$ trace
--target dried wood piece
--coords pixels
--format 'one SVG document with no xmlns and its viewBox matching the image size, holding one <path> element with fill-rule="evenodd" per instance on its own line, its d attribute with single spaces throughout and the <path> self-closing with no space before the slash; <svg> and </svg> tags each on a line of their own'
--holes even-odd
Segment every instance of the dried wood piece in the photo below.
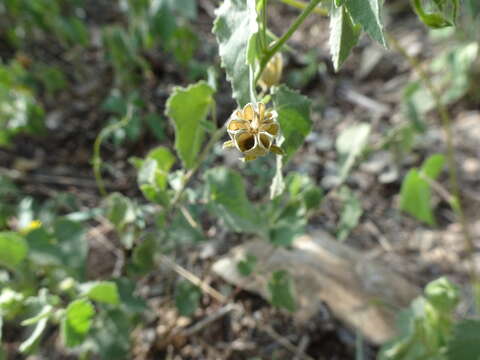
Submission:
<svg viewBox="0 0 480 360">
<path fill-rule="evenodd" d="M 335 316 L 351 327 L 361 332 L 366 339 L 376 344 L 382 344 L 396 335 L 393 308 L 407 306 L 420 292 L 418 288 L 383 264 L 373 260 L 361 252 L 338 242 L 328 234 L 320 230 L 308 235 L 298 237 L 290 250 L 279 248 L 274 250 L 268 242 L 260 240 L 251 241 L 235 248 L 226 256 L 214 263 L 213 271 L 227 281 L 268 298 L 267 283 L 271 272 L 282 269 L 288 270 L 294 281 L 298 310 L 294 315 L 296 322 L 305 322 L 318 312 L 323 302 L 329 307 Z M 248 278 L 241 276 L 237 270 L 237 262 L 245 258 L 246 254 L 254 254 L 257 258 L 257 270 Z"/>
</svg>

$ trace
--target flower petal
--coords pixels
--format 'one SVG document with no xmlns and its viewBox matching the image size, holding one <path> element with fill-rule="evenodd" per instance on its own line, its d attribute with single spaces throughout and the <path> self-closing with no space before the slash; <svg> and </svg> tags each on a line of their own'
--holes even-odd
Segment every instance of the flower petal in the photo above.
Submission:
<svg viewBox="0 0 480 360">
<path fill-rule="evenodd" d="M 257 104 L 258 108 L 258 112 L 260 121 L 260 123 L 262 122 L 264 118 L 265 112 L 266 107 L 264 103 L 260 102 L 258 103 Z"/>
<path fill-rule="evenodd" d="M 255 112 L 252 103 L 248 103 L 244 108 L 243 111 L 243 115 L 242 117 L 243 119 L 251 122 L 254 118 Z"/>
<path fill-rule="evenodd" d="M 228 124 L 227 126 L 227 130 L 230 131 L 235 131 L 243 129 L 247 130 L 248 128 L 248 122 L 244 120 L 241 120 L 231 119 Z"/>
<path fill-rule="evenodd" d="M 267 150 L 269 150 L 271 146 L 273 141 L 273 137 L 269 134 L 265 132 L 258 134 L 259 139 L 258 143 Z"/>
<path fill-rule="evenodd" d="M 239 151 L 244 152 L 251 150 L 257 145 L 257 142 L 254 135 L 251 134 L 246 132 L 242 132 L 242 133 L 235 136 L 235 144 Z"/>
<path fill-rule="evenodd" d="M 269 133 L 269 134 L 273 136 L 277 136 L 279 131 L 279 126 L 277 123 L 273 122 L 269 122 L 262 124 L 260 128 L 260 131 Z"/>
</svg>

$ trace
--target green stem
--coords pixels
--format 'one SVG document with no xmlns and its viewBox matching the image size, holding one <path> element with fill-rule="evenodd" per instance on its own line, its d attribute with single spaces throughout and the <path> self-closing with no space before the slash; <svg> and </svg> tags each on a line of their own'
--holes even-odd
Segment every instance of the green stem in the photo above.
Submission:
<svg viewBox="0 0 480 360">
<path fill-rule="evenodd" d="M 309 3 L 298 0 L 279 0 L 283 3 L 295 8 L 303 10 L 304 9 L 309 5 L 307 4 Z M 319 8 L 317 7 L 312 11 L 315 13 L 324 16 L 328 16 L 329 13 L 327 9 L 323 8 Z"/>
<path fill-rule="evenodd" d="M 118 122 L 103 128 L 95 140 L 93 148 L 94 153 L 92 161 L 94 174 L 98 189 L 103 198 L 107 195 L 104 181 L 101 172 L 102 161 L 100 151 L 103 140 L 113 132 L 127 125 L 132 117 L 133 107 L 129 105 L 127 111 L 126 115 Z"/>
<path fill-rule="evenodd" d="M 272 48 L 269 48 L 265 53 L 260 61 L 260 66 L 255 78 L 255 84 L 257 83 L 263 71 L 270 60 L 282 47 L 294 33 L 298 28 L 305 20 L 308 16 L 316 7 L 322 0 L 312 0 L 303 10 L 301 14 L 296 18 L 289 28 L 275 43 Z"/>
<path fill-rule="evenodd" d="M 449 179 L 450 191 L 453 197 L 450 203 L 460 223 L 470 263 L 470 274 L 474 293 L 478 301 L 480 293 L 478 293 L 479 279 L 476 269 L 474 256 L 475 252 L 475 247 L 473 239 L 469 229 L 468 222 L 464 212 L 461 200 L 458 176 L 455 160 L 454 136 L 452 129 L 450 116 L 445 105 L 441 99 L 441 95 L 437 90 L 423 69 L 419 61 L 414 57 L 408 54 L 407 52 L 394 37 L 388 35 L 389 41 L 395 49 L 405 57 L 412 67 L 418 74 L 433 98 L 438 113 L 440 117 L 443 129 L 445 134 L 447 147 L 446 156 L 449 174 Z M 477 311 L 480 306 L 477 303 Z"/>
<path fill-rule="evenodd" d="M 268 0 L 263 0 L 262 3 L 262 37 L 264 49 L 267 49 L 268 47 L 267 36 L 266 34 L 267 30 L 267 4 Z"/>
</svg>

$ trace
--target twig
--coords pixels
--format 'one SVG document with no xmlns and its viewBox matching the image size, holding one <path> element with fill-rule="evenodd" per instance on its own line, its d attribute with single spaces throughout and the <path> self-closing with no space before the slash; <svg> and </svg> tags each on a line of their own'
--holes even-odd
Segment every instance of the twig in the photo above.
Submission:
<svg viewBox="0 0 480 360">
<path fill-rule="evenodd" d="M 234 307 L 236 305 L 230 302 L 229 302 L 227 297 L 219 292 L 194 274 L 176 263 L 168 257 L 162 254 L 158 254 L 157 258 L 160 262 L 169 267 L 178 274 L 198 287 L 205 293 L 211 296 L 220 303 Z M 297 355 L 298 358 L 302 360 L 312 360 L 314 359 L 301 351 L 286 338 L 279 334 L 272 328 L 268 325 L 263 324 L 256 320 L 256 326 L 261 330 L 265 332 L 286 349 Z M 245 310 L 241 307 L 235 307 L 244 314 Z"/>
<path fill-rule="evenodd" d="M 239 307 L 232 303 L 228 303 L 212 314 L 211 314 L 198 322 L 194 325 L 186 329 L 181 334 L 185 336 L 190 336 L 200 331 L 209 325 L 214 322 L 236 309 Z"/>
</svg>

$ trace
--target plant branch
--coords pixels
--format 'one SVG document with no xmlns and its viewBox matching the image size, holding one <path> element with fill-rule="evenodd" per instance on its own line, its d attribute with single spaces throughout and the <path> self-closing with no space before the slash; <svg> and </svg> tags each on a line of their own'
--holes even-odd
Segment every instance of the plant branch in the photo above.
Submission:
<svg viewBox="0 0 480 360">
<path fill-rule="evenodd" d="M 106 196 L 107 192 L 105 188 L 105 184 L 101 173 L 101 169 L 102 161 L 100 152 L 101 146 L 105 138 L 115 131 L 127 125 L 132 117 L 133 110 L 133 106 L 129 105 L 127 109 L 127 113 L 121 120 L 102 129 L 98 136 L 96 138 L 93 147 L 93 157 L 92 162 L 95 179 L 97 186 L 102 197 Z"/>
<path fill-rule="evenodd" d="M 295 32 L 308 16 L 316 7 L 322 0 L 312 0 L 303 10 L 301 14 L 294 21 L 286 32 L 274 43 L 273 47 L 267 49 L 267 50 L 260 61 L 260 64 L 258 72 L 255 77 L 255 84 L 257 83 L 263 71 L 270 60 L 282 47 Z"/>
</svg>

